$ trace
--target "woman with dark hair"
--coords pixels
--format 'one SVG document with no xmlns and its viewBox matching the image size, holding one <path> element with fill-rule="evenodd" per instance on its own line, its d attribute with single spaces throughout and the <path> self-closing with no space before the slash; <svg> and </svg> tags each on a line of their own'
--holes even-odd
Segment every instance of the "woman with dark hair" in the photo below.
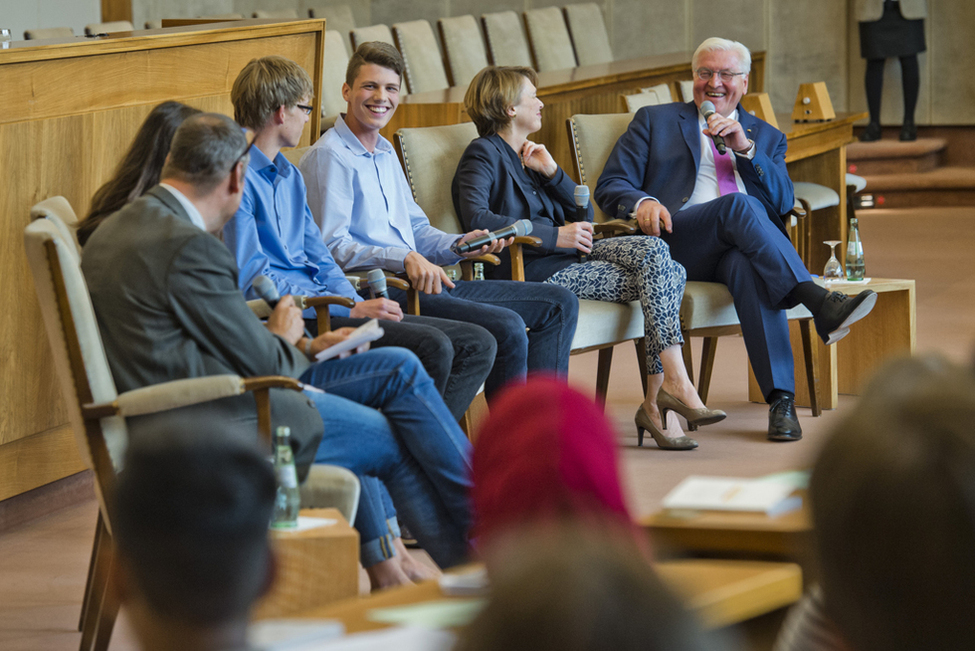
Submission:
<svg viewBox="0 0 975 651">
<path fill-rule="evenodd" d="M 610 238 L 593 241 L 592 207 L 584 220 L 578 220 L 573 195 L 576 184 L 560 169 L 544 146 L 528 140 L 528 136 L 541 128 L 542 103 L 536 96 L 536 71 L 523 67 L 487 67 L 473 78 L 464 102 L 480 136 L 469 145 L 460 162 L 452 184 L 453 204 L 465 228 L 497 230 L 523 218 L 531 220 L 534 234 L 542 239 L 541 247 L 524 251 L 526 280 L 556 284 L 567 288 L 582 299 L 622 302 L 640 300 L 644 316 L 648 375 L 646 396 L 635 418 L 640 445 L 646 430 L 663 450 L 685 450 L 697 447 L 697 441 L 682 435 L 677 418 L 667 419 L 668 410 L 679 413 L 695 426 L 710 424 L 725 419 L 725 412 L 706 408 L 690 380 L 683 362 L 679 312 L 686 276 L 684 268 L 671 259 L 668 245 L 658 237 L 640 236 Z M 588 260 L 580 263 L 580 254 L 588 254 Z"/>
<path fill-rule="evenodd" d="M 95 193 L 89 213 L 78 225 L 77 232 L 79 243 L 83 246 L 94 231 L 103 220 L 143 194 L 157 184 L 175 131 L 185 119 L 201 111 L 197 109 L 172 100 L 155 106 L 141 126 L 132 143 L 116 170 L 114 176 Z"/>
</svg>

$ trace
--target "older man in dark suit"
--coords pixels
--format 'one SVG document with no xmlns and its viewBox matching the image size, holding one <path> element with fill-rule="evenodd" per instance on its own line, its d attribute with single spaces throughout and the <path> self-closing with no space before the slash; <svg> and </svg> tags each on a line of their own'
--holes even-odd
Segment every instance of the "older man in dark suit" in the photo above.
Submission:
<svg viewBox="0 0 975 651">
<path fill-rule="evenodd" d="M 763 394 L 770 405 L 768 439 L 782 441 L 798 440 L 802 436 L 794 406 L 794 367 L 785 309 L 801 303 L 813 313 L 818 333 L 828 345 L 847 335 L 850 325 L 867 314 L 876 302 L 876 294 L 869 289 L 852 298 L 837 292 L 828 292 L 814 282 L 789 240 L 782 218 L 794 205 L 793 187 L 785 165 L 786 139 L 782 133 L 741 109 L 738 101 L 747 90 L 751 59 L 749 51 L 740 43 L 712 37 L 701 44 L 693 56 L 694 102 L 646 107 L 637 112 L 626 133 L 616 143 L 597 185 L 594 198 L 606 214 L 636 219 L 644 233 L 661 237 L 669 244 L 672 258 L 686 267 L 688 280 L 726 283 L 735 302 L 751 364 Z M 720 154 L 712 138 L 721 136 L 729 151 Z M 713 114 L 705 120 L 700 107 L 707 101 L 713 105 Z"/>
<path fill-rule="evenodd" d="M 127 390 L 163 381 L 225 373 L 245 375 L 288 375 L 320 390 L 299 395 L 276 393 L 271 414 L 303 438 L 308 433 L 294 429 L 312 421 L 306 414 L 313 407 L 326 425 L 323 443 L 312 456 L 316 461 L 341 465 L 360 475 L 382 479 L 410 529 L 440 565 L 449 566 L 465 560 L 467 550 L 469 463 L 470 446 L 414 354 L 394 347 L 358 354 L 346 359 L 312 363 L 311 356 L 346 337 L 351 329 L 305 338 L 301 313 L 289 296 L 279 301 L 265 327 L 248 308 L 237 284 L 237 270 L 232 253 L 212 234 L 218 232 L 239 206 L 249 146 L 241 128 L 225 115 L 203 114 L 186 119 L 175 135 L 160 185 L 106 220 L 87 242 L 82 262 L 110 364 L 120 389 Z M 383 497 L 369 492 L 376 482 L 365 482 L 356 523 L 362 538 L 363 564 L 369 567 L 397 561 L 382 552 L 391 548 L 387 521 L 392 514 L 379 507 Z M 234 418 L 254 417 L 253 401 L 244 399 L 224 407 Z"/>
</svg>

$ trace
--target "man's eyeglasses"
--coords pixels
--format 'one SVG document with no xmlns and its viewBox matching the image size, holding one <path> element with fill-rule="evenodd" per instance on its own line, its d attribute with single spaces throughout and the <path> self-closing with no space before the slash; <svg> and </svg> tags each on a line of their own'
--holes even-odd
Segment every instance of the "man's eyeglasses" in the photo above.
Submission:
<svg viewBox="0 0 975 651">
<path fill-rule="evenodd" d="M 313 108 L 314 107 L 306 105 L 300 104 L 296 104 L 296 107 L 303 110 L 306 114 L 310 116 L 312 114 Z"/>
<path fill-rule="evenodd" d="M 698 68 L 695 72 L 698 78 L 704 81 L 709 81 L 714 75 L 718 75 L 723 82 L 727 83 L 732 81 L 735 77 L 744 75 L 744 72 L 734 72 L 726 70 L 719 71 L 715 71 L 705 68 Z"/>
</svg>

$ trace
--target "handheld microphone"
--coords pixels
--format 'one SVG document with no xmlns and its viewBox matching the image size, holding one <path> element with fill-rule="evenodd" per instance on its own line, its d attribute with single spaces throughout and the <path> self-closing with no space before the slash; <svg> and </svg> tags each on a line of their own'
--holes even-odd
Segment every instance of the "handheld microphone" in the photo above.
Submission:
<svg viewBox="0 0 975 651">
<path fill-rule="evenodd" d="M 490 244 L 497 240 L 523 236 L 530 234 L 533 227 L 531 222 L 527 219 L 523 219 L 503 228 L 475 238 L 461 244 L 455 243 L 449 248 L 456 254 L 461 255 L 481 248 L 482 246 Z"/>
<path fill-rule="evenodd" d="M 374 297 L 384 298 L 389 299 L 387 288 L 387 283 L 385 274 L 382 269 L 376 268 L 369 271 L 366 276 L 366 280 Z"/>
<path fill-rule="evenodd" d="M 259 275 L 253 279 L 252 285 L 259 298 L 263 299 L 273 310 L 281 299 L 280 295 L 273 282 L 266 275 Z M 310 333 L 307 328 L 304 328 L 304 335 L 310 339 L 314 338 Z"/>
<path fill-rule="evenodd" d="M 574 201 L 576 205 L 576 211 L 577 221 L 588 221 L 588 206 L 590 198 L 590 189 L 585 185 L 577 185 L 574 190 Z M 586 262 L 588 256 L 581 251 L 577 251 L 577 256 L 580 263 Z"/>
<path fill-rule="evenodd" d="M 710 101 L 702 101 L 700 108 L 701 113 L 706 121 L 715 113 L 715 105 Z M 712 135 L 711 137 L 719 154 L 724 155 L 726 152 L 726 145 L 723 137 L 719 135 Z"/>
<path fill-rule="evenodd" d="M 263 299 L 273 310 L 276 306 L 280 299 L 280 295 L 273 282 L 266 275 L 259 275 L 254 278 L 252 285 L 259 298 Z"/>
</svg>

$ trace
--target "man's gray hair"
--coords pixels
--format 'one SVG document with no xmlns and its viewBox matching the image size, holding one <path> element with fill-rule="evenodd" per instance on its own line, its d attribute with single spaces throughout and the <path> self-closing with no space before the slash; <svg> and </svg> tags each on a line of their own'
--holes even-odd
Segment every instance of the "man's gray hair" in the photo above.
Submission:
<svg viewBox="0 0 975 651">
<path fill-rule="evenodd" d="M 215 113 L 204 113 L 187 118 L 180 126 L 174 135 L 167 161 L 162 172 L 162 179 L 174 178 L 194 186 L 202 193 L 209 192 L 226 179 L 232 168 L 249 146 L 243 130 L 234 120 L 224 115 Z"/>
<path fill-rule="evenodd" d="M 734 72 L 740 72 L 749 73 L 751 66 L 751 56 L 748 48 L 739 42 L 717 37 L 705 39 L 695 51 L 692 57 L 692 68 L 697 71 L 699 59 L 703 54 L 718 51 L 722 51 L 733 52 L 739 60 L 742 69 Z"/>
</svg>

